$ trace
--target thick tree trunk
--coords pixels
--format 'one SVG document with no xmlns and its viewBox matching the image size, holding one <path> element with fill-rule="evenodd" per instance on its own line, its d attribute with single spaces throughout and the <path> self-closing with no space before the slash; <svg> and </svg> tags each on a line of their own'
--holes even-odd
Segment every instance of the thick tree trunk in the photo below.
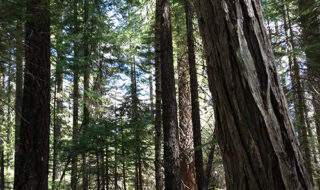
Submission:
<svg viewBox="0 0 320 190">
<path fill-rule="evenodd" d="M 185 189 L 196 189 L 197 186 L 196 183 L 195 166 L 193 152 L 193 134 L 192 127 L 191 98 L 189 82 L 189 76 L 188 72 L 189 68 L 188 63 L 188 56 L 184 55 L 178 59 L 178 77 L 179 75 L 178 81 L 179 103 L 179 135 L 180 139 L 179 143 L 180 155 L 180 160 L 182 188 Z"/>
<path fill-rule="evenodd" d="M 204 186 L 204 182 L 206 181 L 206 177 L 204 174 L 203 158 L 202 149 L 196 149 L 202 146 L 201 139 L 201 125 L 200 121 L 199 98 L 198 91 L 197 70 L 196 65 L 195 52 L 194 48 L 195 46 L 194 42 L 193 29 L 193 24 L 192 20 L 193 16 L 193 11 L 191 5 L 190 0 L 185 0 L 186 23 L 187 29 L 188 56 L 189 60 L 190 85 L 191 89 L 192 111 L 193 138 L 195 151 L 195 162 L 197 181 L 197 185 L 199 190 L 206 189 Z"/>
<path fill-rule="evenodd" d="M 271 189 L 312 189 L 312 185 L 304 165 L 287 106 L 279 81 L 275 66 L 271 45 L 263 24 L 260 1 L 229 0 L 223 1 L 197 0 L 196 5 L 201 32 L 207 57 L 209 85 L 215 99 L 218 142 L 221 148 L 226 176 L 227 189 Z"/>
<path fill-rule="evenodd" d="M 50 115 L 50 25 L 49 2 L 48 0 L 27 0 L 27 15 L 29 15 L 26 23 L 25 48 L 26 69 L 24 83 L 22 115 L 19 143 L 19 149 L 16 155 L 14 190 L 18 190 L 23 189 L 42 190 L 48 189 L 48 172 L 49 150 L 49 137 Z"/>
<path fill-rule="evenodd" d="M 163 190 L 162 174 L 162 170 L 161 149 L 162 129 L 161 128 L 162 121 L 161 116 L 162 118 L 161 107 L 161 74 L 160 53 L 160 25 L 161 13 L 160 0 L 156 0 L 155 31 L 155 40 L 154 44 L 155 52 L 155 81 L 156 93 L 155 114 L 155 170 L 156 186 L 156 190 Z"/>
<path fill-rule="evenodd" d="M 162 113 L 163 124 L 164 146 L 164 157 L 165 179 L 165 189 L 181 189 L 180 171 L 179 150 L 178 124 L 177 119 L 177 111 L 176 94 L 174 74 L 173 59 L 172 34 L 171 28 L 170 13 L 170 4 L 168 0 L 160 0 L 160 6 L 161 8 L 159 12 L 161 13 L 160 22 L 161 30 L 160 41 L 160 51 L 161 71 L 162 105 L 163 115 Z"/>
</svg>

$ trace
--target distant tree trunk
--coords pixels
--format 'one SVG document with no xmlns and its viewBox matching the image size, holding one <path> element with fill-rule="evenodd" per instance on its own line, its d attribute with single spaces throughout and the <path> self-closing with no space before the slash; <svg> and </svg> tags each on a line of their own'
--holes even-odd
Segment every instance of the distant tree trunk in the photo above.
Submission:
<svg viewBox="0 0 320 190">
<path fill-rule="evenodd" d="M 4 154 L 4 139 L 2 138 L 0 138 L 0 190 L 4 190 L 5 188 L 5 172 L 4 161 L 5 163 Z M 4 89 L 1 89 L 5 87 L 4 83 L 5 75 L 3 74 L 4 75 L 1 77 L 0 75 L 0 81 L 2 84 L 0 86 L 0 94 L 4 93 Z M 1 105 L 0 112 L 0 126 L 2 126 L 4 118 L 4 112 L 3 105 Z M 2 70 L 2 68 L 0 65 L 0 69 Z M 2 132 L 1 129 L 0 127 L 0 132 Z M 4 73 L 4 69 L 3 67 L 3 72 Z"/>
<path fill-rule="evenodd" d="M 63 110 L 62 104 L 63 102 L 62 98 L 63 84 L 63 64 L 62 66 L 63 57 L 60 50 L 58 48 L 57 53 L 57 61 L 55 77 L 55 97 L 54 103 L 55 101 L 54 108 L 55 108 L 54 113 L 54 131 L 53 158 L 53 173 L 52 178 L 53 186 L 56 179 L 60 179 L 61 175 L 61 164 L 59 160 L 60 158 L 60 151 L 59 151 L 61 143 L 62 133 L 62 115 L 61 117 Z M 61 32 L 60 30 L 57 36 L 57 44 L 62 44 L 61 36 Z"/>
<path fill-rule="evenodd" d="M 298 5 L 300 25 L 302 30 L 302 39 L 303 43 L 302 44 L 305 51 L 306 56 L 308 77 L 308 82 L 307 86 L 312 95 L 314 111 L 315 122 L 317 133 L 317 139 L 320 144 L 320 46 L 319 48 L 320 40 L 320 31 L 319 16 L 318 18 L 319 12 L 319 4 L 314 0 L 307 0 L 305 1 L 299 0 Z M 320 147 L 318 151 L 320 152 Z"/>
<path fill-rule="evenodd" d="M 123 190 L 126 190 L 127 189 L 126 182 L 126 164 L 125 157 L 126 159 L 125 148 L 125 138 L 124 131 L 124 127 L 121 123 L 121 146 L 122 162 L 122 170 L 123 186 Z M 121 118 L 123 117 L 123 113 L 121 111 Z"/>
<path fill-rule="evenodd" d="M 162 122 L 161 117 L 162 117 L 161 110 L 161 98 L 162 100 L 161 93 L 161 73 L 160 52 L 160 25 L 161 13 L 160 0 L 156 0 L 156 4 L 155 35 L 154 47 L 155 49 L 155 81 L 156 93 L 155 114 L 155 170 L 156 186 L 156 190 L 163 190 L 162 173 L 161 148 L 162 131 L 161 126 Z"/>
<path fill-rule="evenodd" d="M 195 52 L 194 48 L 195 46 L 194 41 L 193 30 L 193 24 L 192 20 L 193 16 L 193 11 L 191 5 L 190 0 L 184 0 L 185 5 L 186 19 L 187 32 L 188 54 L 189 62 L 190 84 L 191 89 L 192 111 L 193 138 L 195 151 L 195 162 L 197 181 L 197 185 L 199 190 L 205 189 L 208 187 L 204 187 L 204 182 L 206 181 L 206 177 L 209 177 L 204 175 L 203 156 L 202 152 L 202 148 L 196 150 L 197 148 L 202 146 L 201 139 L 201 124 L 200 120 L 199 99 L 198 91 L 197 70 L 196 65 Z"/>
<path fill-rule="evenodd" d="M 6 138 L 7 146 L 9 149 L 7 152 L 6 156 L 7 170 L 8 171 L 10 170 L 11 150 L 11 126 L 12 128 L 11 121 L 11 98 L 12 88 L 11 84 L 12 80 L 12 62 L 13 61 L 9 60 L 8 67 L 8 82 L 7 87 L 8 85 L 7 94 L 7 132 L 6 130 L 7 135 Z"/>
<path fill-rule="evenodd" d="M 4 164 L 5 160 L 4 157 L 4 153 L 3 146 L 1 146 L 0 149 L 0 188 L 1 190 L 5 190 L 5 169 Z M 2 142 L 1 143 L 3 144 L 3 141 L 1 140 Z"/>
<path fill-rule="evenodd" d="M 16 37 L 16 83 L 15 102 L 15 152 L 17 152 L 19 148 L 19 134 L 21 121 L 22 107 L 22 85 L 23 79 L 22 81 L 23 73 L 22 75 L 23 65 L 22 61 L 23 59 L 23 45 L 22 38 L 19 34 Z M 17 31 L 21 32 L 23 30 L 21 24 L 17 24 L 16 29 L 17 27 Z"/>
<path fill-rule="evenodd" d="M 73 145 L 76 145 L 78 140 L 78 130 L 79 110 L 79 72 L 78 63 L 74 65 L 73 70 L 73 91 L 72 95 L 73 103 L 73 116 L 72 133 L 72 137 Z M 71 172 L 71 189 L 74 190 L 78 190 L 78 155 L 76 154 L 72 154 L 72 159 L 71 163 L 72 167 Z M 74 41 L 74 48 L 73 46 L 75 60 L 79 58 L 79 43 L 76 41 Z M 76 1 L 74 1 L 74 11 L 73 9 L 74 14 L 74 18 L 76 22 L 77 23 L 78 22 L 77 17 L 78 19 L 78 7 Z M 74 33 L 78 32 L 79 30 L 78 24 L 76 24 L 75 23 L 74 29 Z"/>
<path fill-rule="evenodd" d="M 295 117 L 297 121 L 297 126 L 299 135 L 300 147 L 306 166 L 307 171 L 311 178 L 311 182 L 313 183 L 312 177 L 312 173 L 311 158 L 310 151 L 307 134 L 306 117 L 305 119 L 304 109 L 305 105 L 304 90 L 302 86 L 299 64 L 296 55 L 289 55 L 289 65 L 292 82 L 292 86 L 293 90 L 294 98 Z M 289 14 L 287 5 L 284 3 L 283 8 L 284 21 L 285 21 L 284 25 L 286 37 L 286 42 L 288 47 L 288 51 L 294 51 L 295 49 L 294 36 L 291 21 Z"/>
<path fill-rule="evenodd" d="M 196 5 L 201 33 L 203 38 L 207 57 L 209 85 L 215 99 L 218 142 L 220 146 L 226 175 L 226 183 L 228 189 L 275 189 L 312 189 L 312 185 L 304 165 L 289 113 L 276 71 L 271 45 L 265 29 L 263 23 L 260 1 L 228 0 L 224 1 L 210 0 L 197 0 Z"/>
<path fill-rule="evenodd" d="M 180 139 L 179 143 L 180 155 L 180 160 L 182 188 L 185 189 L 196 189 L 196 176 L 194 159 L 193 154 L 193 138 L 191 108 L 191 98 L 189 82 L 189 77 L 188 68 L 189 70 L 188 62 L 188 58 L 186 55 L 182 55 L 178 60 L 178 73 L 179 79 L 178 78 L 179 105 L 179 135 Z"/>
<path fill-rule="evenodd" d="M 73 99 L 73 117 L 72 136 L 72 140 L 74 145 L 78 144 L 77 143 L 78 135 L 78 130 L 79 110 L 79 72 L 77 66 L 75 66 L 73 73 L 74 77 L 73 78 L 73 95 L 72 93 Z M 72 154 L 72 161 L 71 180 L 71 189 L 73 190 L 77 190 L 78 179 L 77 174 L 78 162 L 78 158 L 77 154 Z M 74 50 L 75 58 L 79 57 L 78 56 L 77 47 L 75 44 Z"/>
<path fill-rule="evenodd" d="M 165 189 L 181 189 L 180 172 L 179 149 L 178 125 L 177 118 L 177 111 L 176 94 L 174 74 L 173 59 L 172 33 L 171 29 L 170 12 L 170 4 L 168 0 L 160 0 L 160 11 L 161 15 L 160 20 L 161 25 L 160 46 L 161 75 L 161 83 L 166 85 L 161 85 L 162 91 L 162 107 L 163 113 L 162 117 L 163 121 L 164 149 L 164 157 L 165 179 Z"/>
<path fill-rule="evenodd" d="M 114 159 L 114 190 L 117 190 L 118 188 L 118 174 L 117 170 L 118 166 L 118 143 L 117 134 L 115 134 L 114 141 L 115 145 L 114 156 L 115 161 Z"/>
<path fill-rule="evenodd" d="M 135 162 L 135 186 L 136 190 L 142 190 L 143 188 L 142 183 L 143 185 L 142 172 L 142 168 L 141 149 L 141 139 L 140 135 L 141 133 L 141 129 L 137 127 L 136 125 L 135 130 L 136 149 L 135 151 L 137 158 Z M 133 58 L 133 61 L 131 65 L 131 83 L 132 103 L 132 122 L 137 122 L 139 118 L 138 108 L 139 98 L 138 100 L 137 90 L 136 71 L 136 67 L 135 58 Z"/>
<path fill-rule="evenodd" d="M 85 0 L 84 5 L 84 13 L 83 17 L 84 27 L 84 36 L 83 40 L 84 56 L 85 60 L 84 67 L 84 88 L 83 103 L 84 101 L 83 108 L 83 115 L 82 132 L 85 132 L 86 130 L 89 126 L 89 99 L 88 95 L 89 87 L 89 79 L 90 77 L 89 72 L 90 74 L 89 57 L 90 53 L 89 52 L 89 43 L 88 38 L 89 33 L 88 32 L 89 28 L 88 24 L 89 12 L 89 0 Z M 89 153 L 85 152 L 87 153 L 83 153 L 83 166 L 82 164 L 83 170 L 83 190 L 88 190 L 89 188 L 89 176 L 88 172 L 89 166 Z"/>
<path fill-rule="evenodd" d="M 105 165 L 106 163 L 105 170 L 106 168 L 105 175 L 106 173 L 105 177 L 106 185 L 106 190 L 109 190 L 109 146 L 107 141 L 106 148 L 106 158 Z M 107 134 L 108 137 L 109 135 L 108 128 L 107 130 L 106 128 Z"/>
<path fill-rule="evenodd" d="M 42 190 L 48 189 L 48 172 L 49 150 L 49 137 L 50 115 L 50 25 L 49 2 L 48 0 L 27 0 L 27 10 L 26 14 L 29 15 L 25 26 L 26 30 L 25 41 L 25 63 L 26 61 L 23 97 L 22 118 L 21 123 L 19 143 L 19 149 L 16 155 L 14 190 L 18 190 L 23 189 Z"/>
</svg>

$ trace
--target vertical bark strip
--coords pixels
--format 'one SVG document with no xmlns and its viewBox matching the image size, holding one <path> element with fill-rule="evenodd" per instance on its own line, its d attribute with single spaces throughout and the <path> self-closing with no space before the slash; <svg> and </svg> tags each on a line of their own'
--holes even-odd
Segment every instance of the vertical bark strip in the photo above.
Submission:
<svg viewBox="0 0 320 190">
<path fill-rule="evenodd" d="M 26 14 L 29 15 L 25 27 L 26 31 L 25 38 L 25 60 L 26 64 L 25 69 L 24 84 L 23 99 L 22 116 L 19 143 L 19 149 L 16 155 L 14 190 L 18 190 L 23 189 L 42 190 L 48 189 L 48 171 L 49 149 L 49 137 L 50 115 L 50 25 L 49 2 L 48 0 L 27 0 L 27 10 Z"/>
<path fill-rule="evenodd" d="M 232 0 L 197 0 L 196 5 L 201 33 L 204 40 L 204 46 L 206 51 L 209 85 L 215 99 L 218 141 L 221 148 L 226 176 L 227 189 L 271 189 L 313 189 L 304 165 L 287 106 L 280 84 L 276 70 L 271 45 L 265 29 L 263 23 L 260 1 Z"/>
<path fill-rule="evenodd" d="M 156 186 L 156 190 L 162 190 L 163 183 L 162 180 L 162 170 L 161 151 L 161 147 L 162 131 L 161 127 L 162 125 L 162 121 L 161 116 L 162 118 L 161 107 L 161 73 L 160 52 L 160 34 L 161 36 L 160 25 L 161 13 L 160 0 L 156 0 L 156 5 L 155 26 L 155 40 L 154 44 L 155 52 L 155 81 L 156 93 L 155 114 L 155 170 Z"/>
<path fill-rule="evenodd" d="M 176 94 L 174 74 L 173 59 L 172 32 L 171 28 L 170 13 L 170 4 L 168 0 L 160 0 L 161 14 L 161 23 L 160 48 L 161 72 L 162 105 L 163 115 L 162 113 L 163 124 L 164 146 L 164 157 L 165 179 L 165 189 L 181 189 L 180 172 L 179 149 L 178 127 L 177 116 L 177 111 Z"/>
</svg>

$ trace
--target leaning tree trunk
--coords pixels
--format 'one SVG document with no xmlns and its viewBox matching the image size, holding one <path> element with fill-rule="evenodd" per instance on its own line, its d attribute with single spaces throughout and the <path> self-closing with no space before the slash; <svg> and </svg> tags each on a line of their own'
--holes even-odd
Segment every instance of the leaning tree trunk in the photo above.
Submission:
<svg viewBox="0 0 320 190">
<path fill-rule="evenodd" d="M 161 126 L 162 122 L 161 117 L 162 117 L 161 108 L 161 75 L 160 54 L 160 37 L 161 33 L 160 28 L 161 9 L 160 4 L 160 0 L 156 0 L 156 5 L 155 26 L 155 40 L 154 44 L 155 52 L 155 81 L 156 93 L 155 114 L 155 170 L 156 186 L 156 190 L 162 190 L 163 183 L 162 180 L 162 170 L 161 149 L 161 145 L 162 131 Z"/>
<path fill-rule="evenodd" d="M 50 115 L 50 27 L 49 0 L 27 0 L 27 21 L 25 27 L 26 31 L 25 38 L 25 72 L 23 97 L 22 116 L 19 143 L 19 149 L 16 155 L 14 190 L 18 190 L 23 189 L 42 190 L 48 189 L 48 172 L 49 150 L 49 137 Z"/>
<path fill-rule="evenodd" d="M 160 38 L 160 53 L 161 71 L 161 75 L 162 101 L 162 108 L 163 112 L 162 116 L 163 122 L 164 148 L 164 157 L 165 179 L 165 189 L 181 189 L 180 172 L 179 149 L 178 127 L 177 116 L 177 111 L 176 94 L 174 74 L 173 59 L 172 32 L 171 28 L 170 13 L 170 4 L 168 0 L 160 0 L 160 29 L 161 33 Z"/>
<path fill-rule="evenodd" d="M 189 82 L 189 77 L 188 68 L 189 70 L 188 61 L 188 56 L 184 55 L 178 59 L 178 73 L 179 79 L 178 77 L 179 111 L 179 135 L 180 139 L 179 143 L 180 155 L 180 160 L 182 188 L 185 189 L 196 189 L 196 180 L 195 165 L 193 153 L 193 134 L 192 125 L 191 96 Z"/>
<path fill-rule="evenodd" d="M 287 106 L 280 84 L 276 70 L 271 45 L 264 27 L 260 1 L 230 0 L 221 1 L 215 0 L 197 0 L 196 5 L 201 32 L 204 42 L 207 57 L 209 85 L 215 99 L 218 141 L 221 149 L 226 176 L 227 189 L 313 189 L 304 165 Z"/>
</svg>

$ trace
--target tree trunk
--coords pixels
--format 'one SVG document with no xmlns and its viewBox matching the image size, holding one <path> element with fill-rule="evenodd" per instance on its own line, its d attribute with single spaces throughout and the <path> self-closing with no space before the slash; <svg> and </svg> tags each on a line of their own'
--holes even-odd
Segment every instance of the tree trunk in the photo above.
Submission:
<svg viewBox="0 0 320 190">
<path fill-rule="evenodd" d="M 4 157 L 4 153 L 3 146 L 1 146 L 0 149 L 0 188 L 1 190 L 5 190 L 5 169 L 4 164 L 5 160 Z"/>
<path fill-rule="evenodd" d="M 74 65 L 73 72 L 73 90 L 72 94 L 73 104 L 73 115 L 72 134 L 72 139 L 73 145 L 76 145 L 78 140 L 78 130 L 79 110 L 79 74 L 78 63 Z M 76 154 L 72 154 L 72 159 L 71 163 L 72 167 L 71 172 L 71 189 L 74 190 L 78 190 L 78 161 L 78 155 Z M 74 41 L 74 48 L 73 46 L 75 60 L 79 58 L 79 43 L 76 41 Z M 78 13 L 78 7 L 76 1 L 74 1 L 74 11 L 73 9 L 74 14 L 74 18 L 76 22 L 77 23 Z M 74 30 L 74 34 L 79 31 L 79 28 L 77 24 L 76 25 L 75 23 Z"/>
<path fill-rule="evenodd" d="M 23 73 L 22 75 L 23 65 L 22 61 L 23 59 L 23 45 L 22 38 L 19 34 L 16 37 L 16 83 L 15 102 L 15 152 L 17 152 L 19 148 L 19 134 L 21 121 L 22 107 L 22 92 L 23 88 L 22 85 L 23 79 L 22 81 Z M 17 31 L 23 31 L 22 26 L 21 24 L 17 24 Z"/>
<path fill-rule="evenodd" d="M 307 171 L 311 178 L 311 182 L 313 183 L 312 177 L 312 173 L 311 158 L 310 151 L 307 134 L 306 117 L 305 119 L 304 109 L 305 105 L 304 90 L 302 86 L 302 82 L 301 80 L 299 64 L 296 55 L 289 55 L 289 64 L 290 72 L 291 76 L 294 99 L 295 116 L 299 136 L 300 145 L 300 149 L 302 153 L 305 163 Z M 288 52 L 290 53 L 295 50 L 294 35 L 288 8 L 286 4 L 283 5 L 284 24 L 286 37 L 286 41 L 288 48 Z"/>
<path fill-rule="evenodd" d="M 142 168 L 141 149 L 141 137 L 140 139 L 141 130 L 139 126 L 135 126 L 135 134 L 136 148 L 135 153 L 137 154 L 137 158 L 135 162 L 135 186 L 136 190 L 142 190 L 143 188 L 142 183 L 143 185 L 142 172 Z M 131 81 L 132 109 L 132 122 L 137 122 L 139 118 L 138 107 L 138 101 L 139 103 L 137 92 L 136 70 L 136 68 L 135 57 L 133 60 L 131 67 Z"/>
<path fill-rule="evenodd" d="M 84 101 L 83 110 L 83 118 L 82 129 L 84 133 L 89 126 L 89 99 L 88 95 L 89 87 L 89 79 L 90 77 L 89 72 L 90 74 L 89 57 L 90 53 L 89 52 L 89 43 L 88 39 L 89 31 L 88 21 L 89 15 L 89 4 L 88 0 L 85 0 L 84 5 L 84 13 L 83 17 L 84 27 L 84 36 L 83 40 L 84 56 L 85 60 L 84 67 L 84 88 L 83 103 Z M 88 190 L 89 188 L 89 176 L 88 172 L 89 166 L 89 153 L 85 152 L 87 153 L 83 153 L 83 185 L 83 190 Z"/>
<path fill-rule="evenodd" d="M 180 155 L 180 160 L 182 188 L 185 189 L 196 189 L 196 179 L 195 166 L 193 154 L 193 138 L 191 108 L 191 98 L 189 82 L 189 78 L 188 69 L 189 69 L 188 62 L 188 56 L 184 55 L 178 59 L 178 72 L 179 80 L 178 78 L 179 102 L 179 135 L 180 139 L 179 143 Z"/>
<path fill-rule="evenodd" d="M 162 130 L 161 127 L 162 122 L 161 117 L 162 117 L 161 108 L 161 73 L 160 52 L 160 22 L 161 12 L 160 1 L 156 0 L 156 4 L 155 35 L 154 47 L 155 49 L 155 81 L 156 93 L 155 114 L 155 170 L 156 186 L 156 190 L 163 190 L 162 173 L 161 149 Z"/>
<path fill-rule="evenodd" d="M 73 73 L 74 77 L 73 82 L 73 92 L 72 97 L 73 95 L 73 117 L 72 136 L 72 140 L 74 145 L 76 145 L 78 140 L 78 130 L 79 110 L 79 72 L 77 66 L 75 66 Z M 78 179 L 77 175 L 78 167 L 78 158 L 77 154 L 72 154 L 72 161 L 71 180 L 71 189 L 73 190 L 77 190 Z M 75 44 L 74 50 L 75 58 L 79 57 L 78 56 L 77 50 L 77 46 Z"/>
<path fill-rule="evenodd" d="M 3 138 L 0 138 L 0 190 L 4 190 L 5 188 L 5 170 L 4 161 L 5 163 L 4 154 L 4 143 L 5 143 Z M 3 74 L 3 76 L 0 75 L 0 95 L 4 93 L 4 89 L 1 89 L 5 87 L 4 82 L 5 77 L 4 70 L 5 70 L 0 64 L 0 68 Z M 0 126 L 4 125 L 3 124 L 4 118 L 4 106 L 1 103 L 0 111 Z M 2 132 L 2 127 L 0 127 L 0 132 Z"/>
<path fill-rule="evenodd" d="M 26 14 L 29 16 L 26 23 L 25 48 L 26 72 L 24 82 L 22 116 L 19 143 L 19 150 L 16 154 L 15 174 L 14 189 L 17 190 L 23 189 L 42 190 L 48 189 L 48 172 L 49 150 L 49 137 L 50 115 L 50 33 L 49 0 L 27 0 L 27 10 Z"/>
<path fill-rule="evenodd" d="M 261 8 L 260 1 L 228 0 L 223 1 L 211 0 L 197 0 L 196 5 L 201 33 L 203 38 L 207 57 L 209 85 L 215 99 L 215 104 L 218 142 L 221 148 L 226 176 L 227 189 L 274 189 L 313 189 L 303 162 L 287 106 L 276 71 L 272 49 L 264 25 Z"/>
<path fill-rule="evenodd" d="M 165 189 L 181 189 L 180 172 L 179 149 L 178 125 L 177 118 L 177 111 L 176 94 L 174 74 L 173 59 L 172 34 L 171 28 L 170 13 L 170 4 L 168 0 L 160 0 L 160 22 L 161 26 L 160 45 L 161 76 L 161 83 L 166 85 L 161 85 L 162 91 L 162 107 L 163 113 L 162 117 L 163 121 L 164 149 L 164 156 L 165 178 Z"/>
<path fill-rule="evenodd" d="M 7 166 L 6 170 L 9 171 L 10 169 L 11 151 L 11 126 L 12 128 L 11 119 L 11 98 L 12 88 L 11 84 L 12 80 L 12 62 L 13 61 L 9 60 L 8 67 L 8 82 L 7 87 L 8 85 L 7 96 L 7 132 L 6 130 L 7 135 L 6 139 L 8 151 L 7 149 L 6 154 L 6 160 Z"/>
<path fill-rule="evenodd" d="M 318 3 L 314 0 L 308 0 L 304 1 L 298 0 L 298 7 L 300 19 L 300 24 L 302 31 L 302 38 L 303 42 L 302 44 L 305 51 L 306 57 L 308 77 L 308 90 L 312 93 L 314 112 L 315 122 L 317 133 L 317 137 L 319 144 L 320 142 L 320 83 L 320 48 L 319 46 L 320 42 L 320 38 L 319 17 L 318 19 L 319 11 Z"/>
<path fill-rule="evenodd" d="M 62 115 L 63 109 L 62 105 L 63 101 L 62 99 L 63 83 L 63 67 L 62 63 L 63 57 L 61 53 L 61 50 L 57 50 L 57 56 L 58 58 L 56 67 L 55 80 L 55 97 L 54 103 L 55 101 L 54 108 L 54 135 L 53 140 L 54 138 L 53 151 L 53 173 L 52 178 L 53 186 L 56 179 L 60 179 L 61 175 L 61 164 L 59 160 L 60 158 L 60 152 L 59 150 L 61 145 L 62 131 Z M 62 44 L 61 36 L 61 32 L 60 30 L 57 36 L 57 44 Z"/>
<path fill-rule="evenodd" d="M 115 134 L 114 141 L 115 145 L 114 156 L 115 160 L 114 161 L 114 190 L 117 190 L 118 188 L 118 176 L 117 172 L 118 164 L 117 166 L 118 162 L 118 143 L 117 134 Z"/>
<path fill-rule="evenodd" d="M 192 11 L 190 0 L 185 0 L 186 23 L 187 29 L 187 34 L 188 52 L 189 62 L 190 84 L 191 89 L 192 111 L 192 117 L 193 133 L 193 137 L 195 153 L 195 162 L 197 181 L 197 185 L 199 190 L 206 189 L 204 186 L 204 182 L 206 181 L 206 177 L 209 177 L 204 175 L 203 156 L 202 152 L 202 148 L 198 149 L 196 148 L 202 146 L 201 139 L 201 125 L 200 121 L 199 98 L 198 91 L 197 70 L 196 65 L 195 52 L 194 48 L 195 46 L 194 42 L 193 29 L 193 24 L 192 20 L 193 16 L 193 9 Z"/>
</svg>

